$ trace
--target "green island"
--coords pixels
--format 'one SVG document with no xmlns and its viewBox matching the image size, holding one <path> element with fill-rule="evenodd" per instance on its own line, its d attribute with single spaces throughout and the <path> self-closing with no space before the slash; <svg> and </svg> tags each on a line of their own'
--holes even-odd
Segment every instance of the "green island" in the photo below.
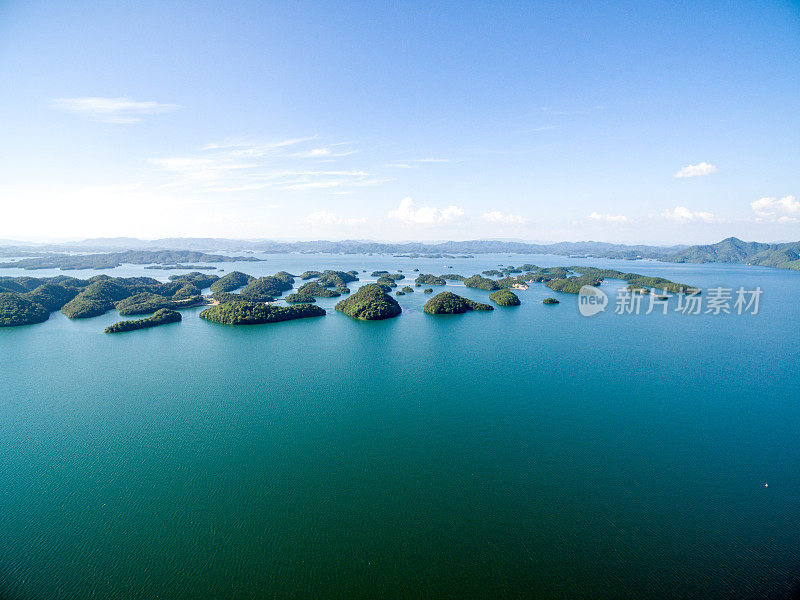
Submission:
<svg viewBox="0 0 800 600">
<path fill-rule="evenodd" d="M 364 320 L 381 320 L 398 316 L 402 311 L 400 305 L 378 284 L 368 284 L 361 287 L 351 296 L 337 303 L 335 309 L 353 318 Z"/>
<path fill-rule="evenodd" d="M 145 269 L 150 270 L 215 270 L 218 268 L 213 266 L 195 265 L 176 264 L 172 265 L 163 265 L 158 264 L 154 265 L 149 265 L 144 267 Z"/>
<path fill-rule="evenodd" d="M 399 290 L 395 292 L 396 297 L 397 296 L 404 296 L 405 294 L 405 292 L 401 290 Z"/>
<path fill-rule="evenodd" d="M 413 288 L 409 286 L 404 286 L 406 287 L 403 287 L 401 291 L 402 291 L 405 293 L 413 293 L 414 291 L 414 289 Z"/>
<path fill-rule="evenodd" d="M 503 286 L 494 280 L 477 275 L 475 275 L 464 280 L 464 286 L 468 287 L 490 291 L 501 289 Z"/>
<path fill-rule="evenodd" d="M 445 278 L 436 276 L 431 274 L 421 274 L 415 278 L 415 283 L 431 285 L 446 285 L 447 281 Z"/>
<path fill-rule="evenodd" d="M 492 306 L 487 304 L 479 303 L 457 295 L 451 292 L 441 292 L 427 301 L 423 308 L 424 312 L 430 314 L 462 314 L 469 311 L 490 311 L 494 310 Z"/>
<path fill-rule="evenodd" d="M 49 311 L 41 305 L 26 298 L 18 293 L 8 292 L 4 292 L 0 294 L 0 327 L 6 327 L 39 323 L 46 321 L 49 317 Z"/>
<path fill-rule="evenodd" d="M 545 282 L 545 286 L 557 292 L 577 294 L 584 285 L 591 286 L 599 286 L 603 282 L 601 278 L 585 276 L 570 277 L 555 279 L 551 279 Z"/>
<path fill-rule="evenodd" d="M 124 263 L 131 264 L 150 264 L 173 265 L 189 262 L 217 262 L 260 261 L 254 257 L 217 255 L 194 251 L 132 251 L 106 253 L 86 254 L 80 255 L 49 252 L 43 256 L 32 258 L 26 258 L 13 262 L 0 263 L 0 268 L 20 268 L 28 270 L 45 269 L 75 270 L 94 269 L 114 269 Z"/>
<path fill-rule="evenodd" d="M 317 280 L 319 284 L 325 287 L 347 287 L 347 284 L 358 280 L 357 273 L 354 271 L 344 272 L 340 271 L 324 270 Z"/>
<path fill-rule="evenodd" d="M 431 288 L 427 288 L 423 290 L 424 295 L 425 294 L 429 294 L 433 293 L 434 290 Z"/>
<path fill-rule="evenodd" d="M 645 288 L 654 289 L 663 290 L 673 293 L 696 293 L 700 290 L 686 284 L 678 283 L 673 282 L 664 278 L 658 277 L 645 276 L 634 273 L 627 273 L 611 269 L 601 269 L 593 267 L 569 267 L 570 270 L 585 276 L 598 278 L 602 280 L 607 278 L 623 280 L 629 283 L 629 287 L 636 288 Z"/>
<path fill-rule="evenodd" d="M 542 300 L 542 304 L 547 304 L 551 305 L 558 304 L 561 302 L 560 301 L 556 299 L 551 297 L 548 297 Z"/>
<path fill-rule="evenodd" d="M 289 306 L 281 306 L 252 302 L 229 302 L 211 307 L 201 312 L 199 316 L 208 321 L 216 323 L 232 325 L 248 325 L 273 323 L 304 318 L 322 316 L 326 315 L 326 311 L 322 308 L 312 304 L 296 304 Z"/>
<path fill-rule="evenodd" d="M 488 298 L 500 306 L 519 306 L 521 303 L 518 296 L 514 293 L 506 289 L 502 289 L 491 293 Z"/>
<path fill-rule="evenodd" d="M 348 283 L 358 280 L 357 271 L 352 270 L 347 272 L 331 270 L 326 270 L 322 271 L 306 271 L 299 277 L 304 280 L 316 278 L 318 284 L 324 287 L 329 287 L 346 288 Z"/>
<path fill-rule="evenodd" d="M 104 330 L 105 333 L 118 333 L 153 327 L 157 326 L 181 321 L 182 317 L 180 313 L 169 309 L 163 308 L 158 310 L 149 317 L 143 319 L 122 321 L 115 323 Z"/>
<path fill-rule="evenodd" d="M 382 285 L 391 287 L 392 288 L 397 287 L 395 280 L 388 276 L 384 275 L 377 279 L 377 283 Z"/>
<path fill-rule="evenodd" d="M 319 297 L 337 297 L 351 292 L 347 284 L 354 281 L 358 281 L 358 274 L 356 270 L 346 271 L 348 272 L 329 270 L 323 271 L 306 271 L 299 277 L 303 280 L 316 279 L 316 281 L 305 283 L 298 289 L 298 293 L 310 296 Z M 331 291 L 327 288 L 335 288 Z"/>
</svg>

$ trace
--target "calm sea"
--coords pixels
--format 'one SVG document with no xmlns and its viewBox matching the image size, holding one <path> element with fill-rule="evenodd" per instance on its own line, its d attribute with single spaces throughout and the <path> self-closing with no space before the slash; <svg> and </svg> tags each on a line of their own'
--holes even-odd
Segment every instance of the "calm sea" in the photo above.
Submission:
<svg viewBox="0 0 800 600">
<path fill-rule="evenodd" d="M 206 323 L 190 308 L 178 324 L 113 336 L 102 333 L 119 315 L 72 321 L 57 312 L 43 325 L 0 329 L 0 597 L 13 599 L 292 598 L 787 598 L 800 579 L 800 272 L 731 265 L 680 265 L 542 256 L 479 255 L 473 259 L 404 259 L 387 256 L 265 255 L 266 262 L 221 264 L 255 275 L 321 269 L 387 270 L 472 274 L 503 264 L 590 264 L 661 276 L 692 285 L 763 288 L 758 315 L 616 315 L 611 309 L 590 319 L 580 316 L 575 296 L 552 293 L 540 283 L 521 293 L 522 306 L 456 316 L 426 316 L 422 289 L 399 299 L 404 313 L 389 322 L 358 322 L 332 310 L 335 300 L 321 299 L 326 317 L 271 325 L 235 327 Z M 166 276 L 172 273 L 127 265 L 108 274 Z M 447 289 L 484 302 L 489 292 L 448 285 Z M 556 307 L 540 303 L 547 295 L 562 299 Z M 620 281 L 603 284 L 612 293 Z"/>
</svg>

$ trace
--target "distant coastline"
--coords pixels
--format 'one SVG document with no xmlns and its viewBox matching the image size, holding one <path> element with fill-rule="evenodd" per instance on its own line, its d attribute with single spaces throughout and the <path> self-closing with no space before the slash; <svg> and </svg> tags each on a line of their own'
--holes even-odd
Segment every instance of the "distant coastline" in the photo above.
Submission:
<svg viewBox="0 0 800 600">
<path fill-rule="evenodd" d="M 544 244 L 495 240 L 448 241 L 439 243 L 410 242 L 406 243 L 389 243 L 355 240 L 286 242 L 241 240 L 218 238 L 174 238 L 151 240 L 141 240 L 130 238 L 101 238 L 58 244 L 40 244 L 6 241 L 0 242 L 0 257 L 12 257 L 18 260 L 0 262 L 0 268 L 59 268 L 66 269 L 93 268 L 114 268 L 122 263 L 157 264 L 165 267 L 182 263 L 248 261 L 258 260 L 252 253 L 272 253 L 388 254 L 406 258 L 469 258 L 475 254 L 500 253 L 529 254 L 548 254 L 581 258 L 598 258 L 636 260 L 649 259 L 675 263 L 719 263 L 742 264 L 800 270 L 800 242 L 774 243 L 747 242 L 732 236 L 714 244 L 661 246 L 651 245 L 630 245 L 591 241 Z M 205 254 L 231 251 L 240 255 Z"/>
</svg>

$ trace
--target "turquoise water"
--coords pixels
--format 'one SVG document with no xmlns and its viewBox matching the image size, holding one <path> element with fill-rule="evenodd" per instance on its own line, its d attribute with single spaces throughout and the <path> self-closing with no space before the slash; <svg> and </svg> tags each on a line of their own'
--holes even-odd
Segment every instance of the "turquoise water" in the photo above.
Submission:
<svg viewBox="0 0 800 600">
<path fill-rule="evenodd" d="M 397 320 L 359 323 L 331 309 L 326 317 L 264 326 L 232 327 L 202 322 L 198 309 L 183 310 L 183 323 L 114 336 L 101 333 L 118 315 L 71 321 L 56 313 L 42 325 L 0 329 L 0 598 L 387 598 L 394 597 L 701 598 L 784 597 L 800 578 L 800 376 L 800 273 L 731 265 L 680 265 L 535 256 L 479 256 L 474 259 L 414 260 L 379 256 L 268 255 L 266 262 L 222 265 L 256 274 L 324 268 L 397 269 L 442 273 L 445 262 L 464 275 L 505 264 L 591 264 L 661 276 L 706 288 L 715 285 L 764 289 L 759 315 L 615 315 L 609 311 L 589 319 L 579 316 L 576 297 L 552 292 L 538 283 L 520 294 L 523 306 L 440 318 L 424 314 L 421 290 L 399 299 L 404 312 Z M 170 273 L 125 266 L 109 274 L 166 276 Z M 447 289 L 484 302 L 489 292 L 447 285 Z M 558 295 L 558 306 L 541 305 L 542 298 Z"/>
</svg>

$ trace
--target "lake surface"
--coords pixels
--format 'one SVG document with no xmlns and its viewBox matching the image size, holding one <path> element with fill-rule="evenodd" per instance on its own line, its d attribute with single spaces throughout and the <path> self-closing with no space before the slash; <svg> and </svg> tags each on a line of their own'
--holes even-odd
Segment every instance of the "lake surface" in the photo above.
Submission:
<svg viewBox="0 0 800 600">
<path fill-rule="evenodd" d="M 758 315 L 617 315 L 611 309 L 590 319 L 579 315 L 576 296 L 555 293 L 538 283 L 519 293 L 523 306 L 455 316 L 426 316 L 421 288 L 400 299 L 402 316 L 383 322 L 358 322 L 332 310 L 336 299 L 320 299 L 328 316 L 271 325 L 233 327 L 204 322 L 196 309 L 183 310 L 182 323 L 113 336 L 101 333 L 119 314 L 72 321 L 55 312 L 45 324 L 0 330 L 0 597 L 63 599 L 324 597 L 349 598 L 784 598 L 800 579 L 800 273 L 739 265 L 684 265 L 525 255 L 478 255 L 473 259 L 404 259 L 387 256 L 265 255 L 266 262 L 219 265 L 255 275 L 321 269 L 379 269 L 445 273 L 470 275 L 501 264 L 569 265 L 581 263 L 661 276 L 693 285 L 763 288 Z M 126 265 L 107 274 L 166 277 L 173 273 Z M 444 289 L 486 302 L 489 292 L 450 285 Z M 61 272 L 2 270 L 1 274 L 44 276 Z M 540 303 L 548 295 L 562 300 L 556 307 Z M 623 283 L 607 281 L 602 288 L 612 292 Z M 88 278 L 93 270 L 67 273 Z"/>
</svg>

